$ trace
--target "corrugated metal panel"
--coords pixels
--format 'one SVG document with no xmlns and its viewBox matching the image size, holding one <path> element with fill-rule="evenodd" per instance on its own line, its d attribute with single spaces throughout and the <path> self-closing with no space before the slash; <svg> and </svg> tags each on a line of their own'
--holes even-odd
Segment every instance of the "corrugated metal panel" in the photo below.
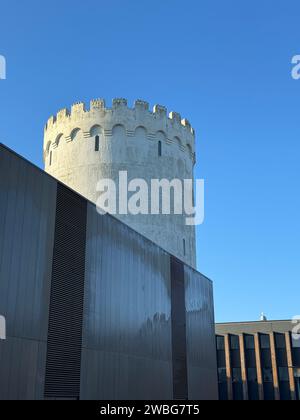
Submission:
<svg viewBox="0 0 300 420">
<path fill-rule="evenodd" d="M 214 330 L 213 288 L 211 282 L 199 273 L 185 265 L 185 288 L 186 318 L 187 326 L 186 330 L 187 338 L 187 351 L 189 400 L 218 400 L 218 395 L 217 364 L 216 345 Z"/>
<path fill-rule="evenodd" d="M 184 271 L 184 266 L 182 262 L 173 257 L 170 258 L 171 267 L 171 289 L 172 311 L 172 349 L 173 371 L 173 386 L 174 400 L 188 400 L 188 395 L 187 363 L 186 344 L 186 319 L 185 296 Z"/>
<path fill-rule="evenodd" d="M 44 392 L 44 379 L 46 356 L 46 347 L 48 323 L 51 273 L 56 201 L 56 182 L 50 178 L 42 175 L 40 170 L 0 145 L 0 314 L 6 316 L 7 328 L 7 340 L 0 342 L 0 399 L 42 399 Z"/>
<path fill-rule="evenodd" d="M 84 290 L 85 260 L 86 228 L 86 201 L 59 183 L 57 191 L 57 203 L 53 260 L 48 339 L 46 372 L 45 389 L 45 397 L 52 398 L 80 398 L 80 380 L 82 333 L 83 306 Z"/>
<path fill-rule="evenodd" d="M 84 332 L 81 389 L 81 398 L 100 400 L 110 399 L 123 400 L 157 399 L 161 400 L 173 398 L 172 375 L 171 303 L 170 258 L 168 254 L 123 224 L 109 216 L 99 216 L 94 206 L 88 204 L 86 275 L 84 315 Z"/>
</svg>

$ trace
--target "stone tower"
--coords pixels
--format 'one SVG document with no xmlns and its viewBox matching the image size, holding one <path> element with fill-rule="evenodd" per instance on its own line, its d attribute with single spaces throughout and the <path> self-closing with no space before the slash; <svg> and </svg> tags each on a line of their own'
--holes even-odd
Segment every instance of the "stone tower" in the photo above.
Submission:
<svg viewBox="0 0 300 420">
<path fill-rule="evenodd" d="M 99 180 L 108 178 L 118 181 L 120 171 L 128 171 L 128 180 L 138 178 L 143 179 L 150 183 L 151 179 L 193 179 L 193 170 L 195 162 L 195 134 L 189 122 L 173 111 L 168 116 L 165 106 L 155 105 L 152 113 L 149 109 L 149 103 L 137 99 L 133 108 L 128 108 L 126 99 L 113 99 L 112 108 L 106 108 L 104 100 L 91 100 L 89 109 L 86 109 L 84 103 L 73 104 L 70 112 L 67 108 L 59 111 L 57 115 L 49 119 L 45 127 L 44 138 L 44 153 L 45 171 L 95 203 L 100 195 L 95 188 Z M 119 219 L 169 252 L 195 268 L 196 260 L 195 226 L 186 226 L 186 215 L 116 215 Z"/>
</svg>

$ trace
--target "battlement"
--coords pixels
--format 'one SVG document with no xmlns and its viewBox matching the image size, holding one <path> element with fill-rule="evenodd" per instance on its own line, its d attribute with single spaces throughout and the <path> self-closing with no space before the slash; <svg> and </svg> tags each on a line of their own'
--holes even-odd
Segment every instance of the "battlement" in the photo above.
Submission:
<svg viewBox="0 0 300 420">
<path fill-rule="evenodd" d="M 77 102 L 73 104 L 71 108 L 71 116 L 85 113 L 86 112 L 85 107 L 85 103 L 83 102 Z"/>
<path fill-rule="evenodd" d="M 86 106 L 84 102 L 78 102 L 72 105 L 71 110 L 65 108 L 59 111 L 56 115 L 49 118 L 45 126 L 45 134 L 50 130 L 54 129 L 60 124 L 69 123 L 86 117 L 91 118 L 98 113 L 101 113 L 102 118 L 106 115 L 111 116 L 115 112 L 117 116 L 124 114 L 124 117 L 129 116 L 129 113 L 135 114 L 139 119 L 144 114 L 148 119 L 152 117 L 156 120 L 160 120 L 166 127 L 169 123 L 174 127 L 185 130 L 194 137 L 195 135 L 194 130 L 187 119 L 182 119 L 180 114 L 172 111 L 168 114 L 167 108 L 161 105 L 154 105 L 152 113 L 149 109 L 149 103 L 143 100 L 139 99 L 134 102 L 133 108 L 129 108 L 127 100 L 123 98 L 115 98 L 112 102 L 112 108 L 106 107 L 106 103 L 104 99 L 94 99 L 90 101 L 89 107 Z"/>
<path fill-rule="evenodd" d="M 145 111 L 149 111 L 149 103 L 143 100 L 137 99 L 139 100 L 136 100 L 134 104 L 134 108 L 137 110 Z"/>
<path fill-rule="evenodd" d="M 103 99 L 94 99 L 90 101 L 90 110 L 100 110 L 98 109 L 104 110 L 106 106 L 105 104 L 105 100 Z"/>
</svg>

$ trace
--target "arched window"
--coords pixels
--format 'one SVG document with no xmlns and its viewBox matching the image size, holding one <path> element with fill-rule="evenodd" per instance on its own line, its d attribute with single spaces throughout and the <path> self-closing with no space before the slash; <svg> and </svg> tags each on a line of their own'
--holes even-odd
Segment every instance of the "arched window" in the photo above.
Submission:
<svg viewBox="0 0 300 420">
<path fill-rule="evenodd" d="M 96 135 L 101 136 L 103 134 L 103 130 L 101 126 L 99 125 L 94 125 L 90 130 L 90 136 L 93 137 L 98 136 Z"/>
<path fill-rule="evenodd" d="M 135 136 L 136 138 L 141 140 L 146 139 L 147 135 L 147 131 L 145 127 L 141 126 L 140 126 L 136 128 L 135 132 Z"/>
<path fill-rule="evenodd" d="M 160 140 L 158 143 L 158 156 L 161 157 L 162 155 L 162 143 Z"/>
<path fill-rule="evenodd" d="M 182 147 L 182 142 L 180 138 L 176 136 L 175 135 L 174 140 L 178 147 Z"/>
<path fill-rule="evenodd" d="M 78 128 L 74 129 L 71 133 L 71 140 L 74 141 L 78 139 L 80 134 L 81 134 L 81 130 Z"/>
<path fill-rule="evenodd" d="M 189 155 L 192 156 L 193 154 L 192 146 L 189 144 L 187 144 L 187 150 Z"/>
<path fill-rule="evenodd" d="M 164 142 L 165 142 L 167 137 L 165 133 L 162 131 L 158 131 L 156 134 L 156 138 L 158 141 L 158 156 L 161 157 L 162 155 L 162 146 Z"/>
<path fill-rule="evenodd" d="M 94 142 L 94 147 L 96 152 L 99 152 L 100 148 L 100 144 L 101 140 L 103 137 L 103 130 L 101 126 L 99 125 L 94 125 L 90 130 L 90 137 L 93 138 L 94 138 L 95 144 Z"/>
<path fill-rule="evenodd" d="M 51 143 L 51 142 L 50 140 L 47 144 L 45 152 L 46 156 L 48 156 L 50 151 Z"/>
<path fill-rule="evenodd" d="M 120 124 L 116 125 L 115 125 L 112 130 L 112 134 L 114 138 L 119 140 L 121 139 L 125 139 L 126 137 L 126 130 L 124 126 Z"/>
<path fill-rule="evenodd" d="M 56 146 L 59 146 L 59 144 L 63 136 L 63 134 L 59 134 L 56 138 L 55 142 Z"/>
<path fill-rule="evenodd" d="M 95 140 L 95 151 L 98 152 L 99 152 L 100 148 L 100 136 L 98 135 L 96 135 Z"/>
</svg>

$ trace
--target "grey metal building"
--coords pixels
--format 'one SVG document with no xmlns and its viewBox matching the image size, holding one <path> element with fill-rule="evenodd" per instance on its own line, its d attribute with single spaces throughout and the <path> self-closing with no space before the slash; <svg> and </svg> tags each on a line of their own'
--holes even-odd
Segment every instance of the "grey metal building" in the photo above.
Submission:
<svg viewBox="0 0 300 420">
<path fill-rule="evenodd" d="M 211 281 L 109 215 L 99 216 L 94 205 L 0 144 L 0 315 L 6 318 L 7 340 L 0 340 L 0 399 L 94 399 L 98 400 L 157 399 L 218 399 L 218 393 L 214 326 L 213 293 Z"/>
<path fill-rule="evenodd" d="M 220 400 L 300 400 L 300 342 L 299 327 L 291 321 L 266 321 L 216 324 L 219 388 Z"/>
</svg>

